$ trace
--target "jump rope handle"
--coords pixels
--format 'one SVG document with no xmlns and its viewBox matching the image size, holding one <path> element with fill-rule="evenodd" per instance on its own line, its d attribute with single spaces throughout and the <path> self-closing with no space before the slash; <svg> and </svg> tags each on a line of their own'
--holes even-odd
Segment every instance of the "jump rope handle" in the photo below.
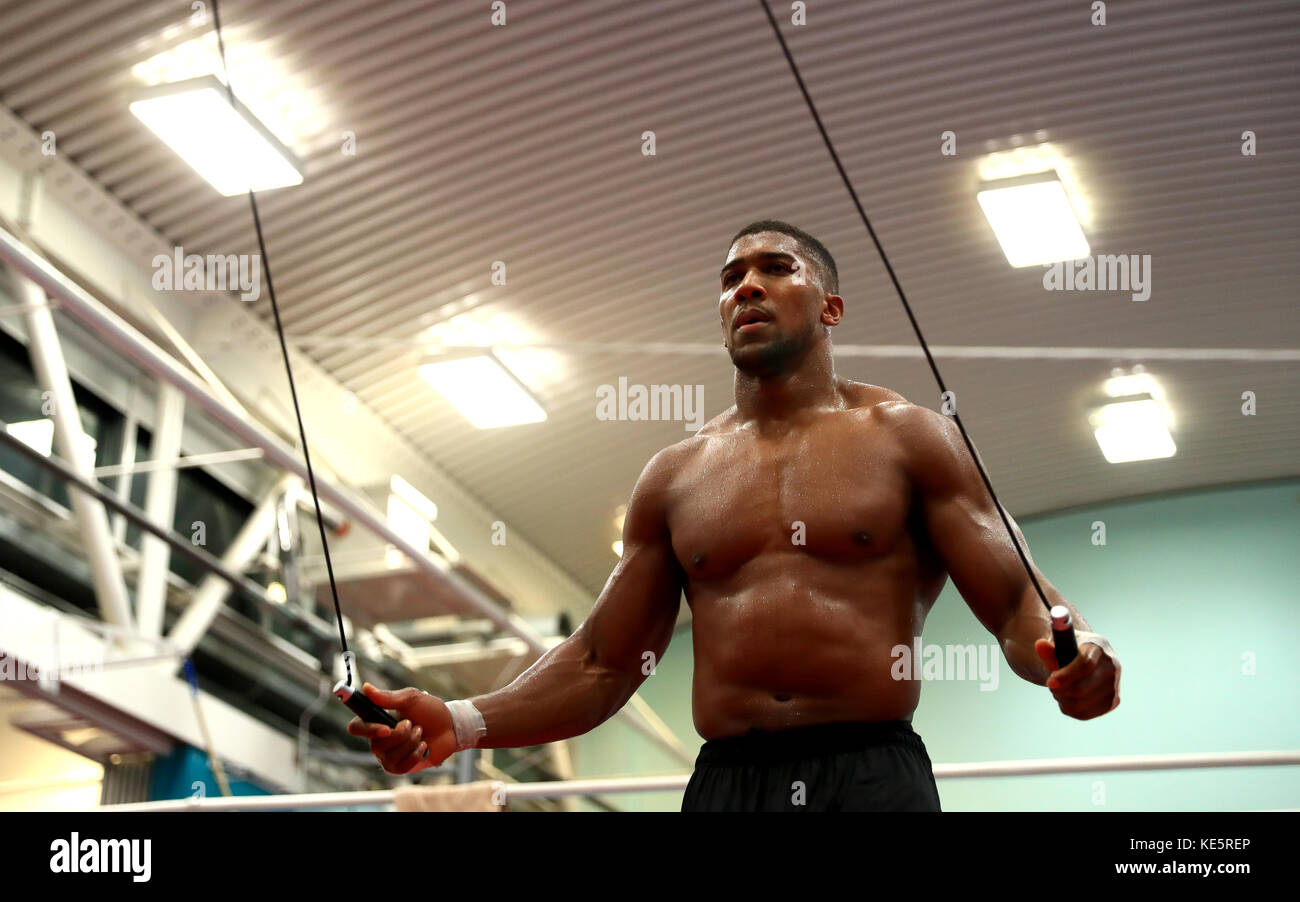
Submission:
<svg viewBox="0 0 1300 902">
<path fill-rule="evenodd" d="M 391 728 L 396 728 L 398 721 L 387 711 L 381 708 L 368 698 L 362 691 L 356 690 L 349 686 L 346 680 L 340 680 L 333 689 L 333 694 L 364 721 L 369 723 L 385 725 Z"/>
<path fill-rule="evenodd" d="M 333 694 L 364 721 L 368 723 L 384 725 L 395 729 L 399 722 L 389 713 L 371 701 L 365 693 L 352 686 L 351 682 L 356 671 L 355 653 L 349 650 L 343 653 L 343 660 L 347 676 L 336 684 L 333 689 Z"/>
<path fill-rule="evenodd" d="M 1063 605 L 1057 605 L 1051 608 L 1050 614 L 1052 621 L 1053 636 L 1055 649 L 1055 655 L 1059 668 L 1063 668 L 1075 659 L 1078 653 L 1076 638 L 1069 609 Z"/>
</svg>

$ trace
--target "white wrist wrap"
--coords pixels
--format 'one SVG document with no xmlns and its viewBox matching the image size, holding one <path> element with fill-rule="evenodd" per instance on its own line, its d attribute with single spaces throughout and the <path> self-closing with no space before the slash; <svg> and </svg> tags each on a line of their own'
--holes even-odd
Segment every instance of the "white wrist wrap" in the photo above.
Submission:
<svg viewBox="0 0 1300 902">
<path fill-rule="evenodd" d="M 451 716 L 457 743 L 457 751 L 476 747 L 486 734 L 485 722 L 481 714 L 469 699 L 447 701 L 446 706 Z"/>
<path fill-rule="evenodd" d="M 1115 669 L 1114 699 L 1109 710 L 1113 710 L 1120 702 L 1120 695 L 1119 691 L 1122 668 L 1113 648 L 1107 639 L 1100 634 L 1084 631 L 1077 631 L 1076 636 L 1078 645 L 1089 643 L 1095 644 L 1102 649 L 1103 653 L 1110 657 Z"/>
<path fill-rule="evenodd" d="M 1086 643 L 1091 643 L 1097 645 L 1106 654 L 1116 661 L 1118 660 L 1113 648 L 1107 639 L 1103 636 L 1096 633 L 1085 631 L 1076 631 L 1077 644 L 1082 645 Z"/>
</svg>

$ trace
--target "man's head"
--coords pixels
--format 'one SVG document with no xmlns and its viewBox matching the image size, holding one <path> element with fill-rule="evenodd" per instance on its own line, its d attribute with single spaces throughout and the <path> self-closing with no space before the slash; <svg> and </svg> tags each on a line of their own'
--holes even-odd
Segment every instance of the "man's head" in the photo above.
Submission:
<svg viewBox="0 0 1300 902">
<path fill-rule="evenodd" d="M 795 226 L 776 220 L 759 220 L 740 230 L 733 238 L 720 276 L 719 308 L 725 344 L 738 370 L 757 376 L 785 373 L 819 343 L 829 342 L 829 327 L 839 322 L 844 304 L 838 293 L 838 274 L 833 257 L 819 240 Z"/>
</svg>

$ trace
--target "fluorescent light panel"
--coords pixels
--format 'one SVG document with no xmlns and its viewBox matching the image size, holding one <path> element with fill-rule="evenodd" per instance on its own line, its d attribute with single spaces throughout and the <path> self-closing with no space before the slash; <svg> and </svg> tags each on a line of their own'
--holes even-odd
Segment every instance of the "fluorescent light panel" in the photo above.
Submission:
<svg viewBox="0 0 1300 902">
<path fill-rule="evenodd" d="M 544 421 L 547 417 L 543 409 L 511 374 L 489 353 L 421 364 L 419 374 L 477 428 L 492 428 Z"/>
<path fill-rule="evenodd" d="M 1104 382 L 1104 391 L 1109 397 L 1120 398 L 1147 393 L 1160 405 L 1167 425 L 1174 426 L 1172 412 L 1162 387 L 1152 374 L 1144 371 L 1125 373 L 1117 371 L 1118 375 L 1113 375 Z"/>
<path fill-rule="evenodd" d="M 151 89 L 140 99 L 130 103 L 130 111 L 222 195 L 229 196 L 301 184 L 304 176 L 291 153 L 241 104 L 232 106 L 224 86 L 214 77 L 206 76 Z"/>
<path fill-rule="evenodd" d="M 1092 412 L 1089 417 L 1097 441 L 1106 460 L 1111 463 L 1119 463 L 1172 457 L 1176 452 L 1176 447 L 1165 421 L 1165 412 L 1157 401 L 1148 396 L 1103 405 Z"/>
<path fill-rule="evenodd" d="M 1083 258 L 1089 255 L 1090 248 L 1072 208 L 1065 188 L 1053 171 L 1029 176 L 986 183 L 976 196 L 1010 265 L 1017 268 Z"/>
</svg>

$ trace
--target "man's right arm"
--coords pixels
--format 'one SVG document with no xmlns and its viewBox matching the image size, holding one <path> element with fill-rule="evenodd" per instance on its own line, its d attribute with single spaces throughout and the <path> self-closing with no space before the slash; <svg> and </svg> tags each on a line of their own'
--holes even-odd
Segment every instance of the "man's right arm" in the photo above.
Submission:
<svg viewBox="0 0 1300 902">
<path fill-rule="evenodd" d="M 505 748 L 540 744 L 572 737 L 593 729 L 622 707 L 661 659 L 675 626 L 684 580 L 672 548 L 667 523 L 667 494 L 677 450 L 672 447 L 658 453 L 645 467 L 632 494 L 624 520 L 622 554 L 589 617 L 574 634 L 549 651 L 507 687 L 469 700 L 483 717 L 486 733 L 474 743 L 479 747 Z M 347 728 L 352 735 L 370 740 L 372 751 L 387 771 L 401 775 L 439 764 L 458 748 L 451 713 L 441 700 L 411 687 L 388 693 L 367 685 L 363 689 L 375 703 L 398 712 L 402 719 L 396 730 L 354 719 Z"/>
<path fill-rule="evenodd" d="M 683 585 L 682 573 L 673 551 L 667 523 L 667 493 L 676 449 L 668 448 L 651 458 L 637 481 L 624 518 L 623 552 L 587 620 L 567 639 L 552 649 L 509 685 L 497 691 L 470 699 L 483 717 L 487 731 L 478 746 L 500 748 L 533 745 L 569 738 L 593 729 L 617 712 L 630 698 L 664 654 L 676 622 Z"/>
</svg>

